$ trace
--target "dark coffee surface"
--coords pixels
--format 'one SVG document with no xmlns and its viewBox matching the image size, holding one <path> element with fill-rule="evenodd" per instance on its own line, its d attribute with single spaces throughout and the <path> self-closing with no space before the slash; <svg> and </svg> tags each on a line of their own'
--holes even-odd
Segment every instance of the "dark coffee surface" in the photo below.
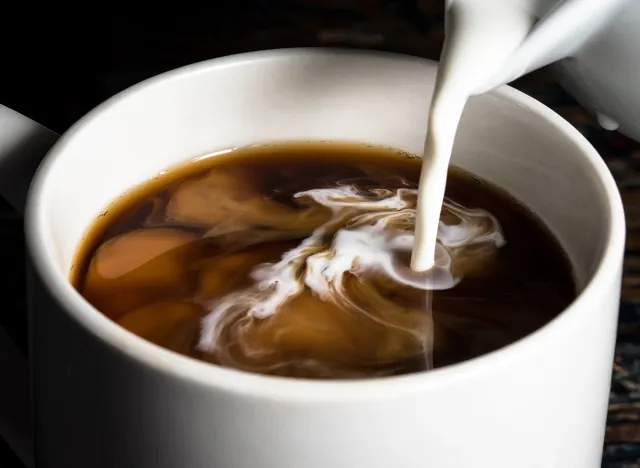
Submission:
<svg viewBox="0 0 640 468">
<path fill-rule="evenodd" d="M 457 229 L 455 236 L 475 235 L 466 243 L 447 245 L 451 273 L 460 283 L 442 290 L 424 291 L 392 279 L 392 273 L 367 267 L 363 252 L 343 280 L 324 289 L 308 287 L 322 276 L 310 274 L 312 257 L 303 257 L 291 283 L 301 288 L 285 298 L 269 317 L 246 314 L 251 305 L 243 298 L 255 294 L 252 304 L 267 302 L 275 295 L 258 285 L 256 269 L 266 262 L 277 264 L 285 253 L 293 251 L 325 225 L 344 215 L 312 200 L 298 197 L 301 192 L 333 193 L 347 187 L 355 192 L 340 200 L 361 204 L 392 199 L 394 193 L 416 190 L 421 161 L 414 156 L 389 149 L 338 143 L 296 143 L 241 149 L 190 163 L 137 188 L 108 209 L 89 231 L 74 268 L 74 284 L 96 308 L 127 329 L 163 347 L 208 362 L 259 373 L 308 378 L 362 378 L 414 372 L 461 362 L 506 346 L 546 324 L 573 300 L 575 292 L 570 265 L 559 245 L 534 216 L 504 193 L 458 169 L 450 170 L 446 198 L 466 208 L 472 216 L 459 218 L 445 206 L 440 222 Z M 356 215 L 375 213 L 355 207 L 354 215 L 325 233 L 315 249 L 337 255 L 332 247 L 341 232 L 359 232 L 378 222 L 366 220 L 361 228 L 354 227 Z M 202 340 L 210 340 L 201 322 L 224 300 L 232 300 L 213 343 L 203 350 Z M 400 222 L 390 222 L 383 235 L 412 233 L 415 195 L 407 194 L 407 210 L 391 209 L 388 216 L 405 213 Z M 408 269 L 408 250 L 392 252 L 401 272 Z M 500 235 L 507 244 L 493 243 L 491 235 Z M 280 274 L 273 288 L 288 280 Z M 500 226 L 494 229 L 489 216 L 493 215 Z M 488 213 L 475 219 L 478 209 Z M 240 298 L 228 299 L 240 291 Z"/>
</svg>

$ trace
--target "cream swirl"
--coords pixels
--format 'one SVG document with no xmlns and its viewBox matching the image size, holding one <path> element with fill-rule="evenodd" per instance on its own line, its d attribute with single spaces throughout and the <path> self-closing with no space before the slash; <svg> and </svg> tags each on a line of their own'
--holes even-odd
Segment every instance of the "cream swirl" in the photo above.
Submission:
<svg viewBox="0 0 640 468">
<path fill-rule="evenodd" d="M 479 244 L 492 244 L 495 248 L 503 246 L 505 241 L 501 228 L 496 218 L 486 211 L 478 209 L 471 210 L 445 199 L 438 229 L 435 264 L 429 271 L 415 272 L 409 266 L 409 258 L 414 241 L 417 190 L 404 187 L 396 190 L 378 189 L 360 189 L 354 184 L 299 192 L 295 195 L 295 199 L 305 199 L 330 209 L 332 214 L 330 220 L 318 227 L 296 247 L 284 253 L 278 262 L 258 265 L 250 275 L 254 281 L 250 287 L 233 292 L 210 304 L 210 312 L 202 321 L 199 349 L 206 352 L 214 350 L 226 324 L 241 318 L 265 319 L 276 314 L 281 307 L 307 289 L 321 299 L 348 311 L 357 311 L 389 326 L 396 326 L 383 318 L 384 314 L 371 314 L 346 287 L 348 276 L 362 281 L 374 275 L 401 286 L 424 291 L 451 289 L 462 279 L 452 274 L 452 256 L 458 249 Z M 417 334 L 423 332 L 406 329 L 408 333 Z"/>
</svg>

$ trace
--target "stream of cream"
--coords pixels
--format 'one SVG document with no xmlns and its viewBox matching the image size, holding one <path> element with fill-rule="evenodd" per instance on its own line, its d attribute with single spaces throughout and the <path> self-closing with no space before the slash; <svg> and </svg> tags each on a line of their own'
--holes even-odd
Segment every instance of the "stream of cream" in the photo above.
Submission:
<svg viewBox="0 0 640 468">
<path fill-rule="evenodd" d="M 484 92 L 486 83 L 495 81 L 495 75 L 524 40 L 532 27 L 533 16 L 522 12 L 520 3 L 512 0 L 448 0 L 446 14 L 446 34 L 429 111 L 429 117 L 419 189 L 414 243 L 411 260 L 411 268 L 416 271 L 424 271 L 433 267 L 437 253 L 438 222 L 443 204 L 448 170 L 457 129 L 468 98 L 480 90 Z"/>
</svg>

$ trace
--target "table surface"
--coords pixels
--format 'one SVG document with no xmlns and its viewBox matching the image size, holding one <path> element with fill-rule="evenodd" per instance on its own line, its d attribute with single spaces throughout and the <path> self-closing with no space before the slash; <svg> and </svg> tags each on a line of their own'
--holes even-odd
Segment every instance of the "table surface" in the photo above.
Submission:
<svg viewBox="0 0 640 468">
<path fill-rule="evenodd" d="M 84 60 L 83 87 L 74 82 L 70 71 L 54 84 L 67 93 L 55 94 L 43 87 L 43 99 L 53 99 L 62 94 L 64 99 L 48 102 L 47 109 L 40 108 L 23 93 L 0 94 L 0 101 L 39 120 L 59 132 L 100 101 L 134 83 L 167 69 L 203 59 L 244 51 L 294 46 L 345 46 L 402 52 L 434 59 L 438 57 L 443 35 L 442 0 L 365 0 L 355 1 L 303 0 L 288 2 L 260 0 L 233 7 L 228 4 L 209 5 L 217 11 L 172 12 L 156 22 L 156 28 L 147 29 L 142 40 L 136 17 L 112 16 L 91 26 L 96 30 L 95 49 L 102 52 L 97 61 Z M 628 229 L 621 307 L 603 460 L 603 468 L 640 468 L 640 145 L 615 132 L 603 131 L 591 116 L 557 85 L 549 70 L 542 70 L 516 82 L 515 86 L 549 106 L 579 129 L 598 150 L 614 175 L 622 194 L 626 212 Z M 0 321 L 23 349 L 26 345 L 24 244 L 22 218 L 0 199 L 0 261 L 3 267 L 4 306 L 0 312 Z M 223 15 L 229 20 L 213 29 L 199 29 L 197 18 Z M 10 455 L 0 439 L 0 466 L 12 466 Z M 57 59 L 69 64 L 76 63 L 72 54 Z M 33 96 L 37 89 L 31 88 L 28 96 Z"/>
</svg>

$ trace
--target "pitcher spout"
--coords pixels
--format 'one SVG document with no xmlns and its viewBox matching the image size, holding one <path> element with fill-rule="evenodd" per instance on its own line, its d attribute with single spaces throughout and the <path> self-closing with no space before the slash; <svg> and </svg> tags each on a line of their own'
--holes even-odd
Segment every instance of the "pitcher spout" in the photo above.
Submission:
<svg viewBox="0 0 640 468">
<path fill-rule="evenodd" d="M 567 57 L 571 56 L 590 40 L 599 34 L 628 0 L 450 0 L 447 5 L 449 10 L 457 9 L 457 15 L 467 17 L 466 23 L 477 23 L 481 25 L 492 22 L 492 28 L 487 34 L 491 35 L 505 51 L 508 47 L 502 42 L 501 35 L 513 45 L 513 51 L 508 54 L 501 63 L 491 63 L 491 72 L 484 66 L 482 79 L 477 82 L 471 94 L 481 94 L 503 84 L 508 83 L 531 71 Z M 452 24 L 456 19 L 449 14 L 446 19 Z M 518 43 L 519 38 L 528 23 L 523 39 Z M 486 38 L 479 37 L 475 40 L 487 42 Z M 461 34 L 447 29 L 447 34 Z"/>
</svg>

